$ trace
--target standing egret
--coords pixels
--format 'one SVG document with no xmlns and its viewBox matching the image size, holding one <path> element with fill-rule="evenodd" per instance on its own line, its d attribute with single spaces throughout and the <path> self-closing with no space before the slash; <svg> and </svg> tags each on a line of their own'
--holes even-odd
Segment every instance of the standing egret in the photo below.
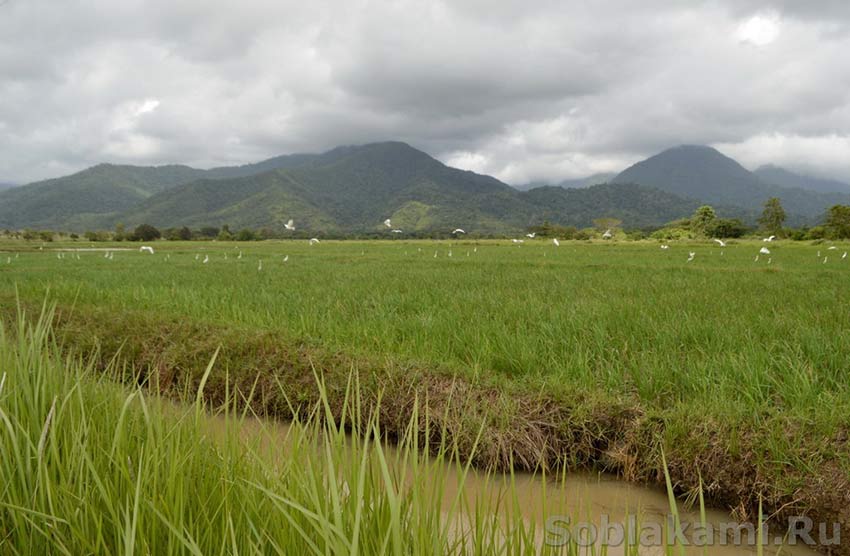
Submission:
<svg viewBox="0 0 850 556">
<path fill-rule="evenodd" d="M 319 243 L 319 239 L 315 238 L 311 238 L 308 243 L 311 246 Z"/>
<path fill-rule="evenodd" d="M 205 255 L 205 257 L 203 261 L 203 264 L 207 264 L 209 261 L 209 256 L 207 255 Z"/>
<path fill-rule="evenodd" d="M 560 243 L 558 239 L 557 238 L 553 238 L 553 244 L 557 247 L 561 246 L 560 245 Z"/>
<path fill-rule="evenodd" d="M 762 247 L 759 252 L 762 254 L 770 254 L 770 250 L 765 247 Z"/>
<path fill-rule="evenodd" d="M 845 251 L 842 256 L 841 258 L 844 259 L 846 259 L 848 253 Z"/>
<path fill-rule="evenodd" d="M 694 260 L 696 253 L 694 252 L 689 252 L 689 257 L 687 261 L 688 262 L 692 262 L 690 261 Z"/>
<path fill-rule="evenodd" d="M 262 261 L 261 259 L 258 264 L 258 271 L 262 271 L 263 268 Z"/>
<path fill-rule="evenodd" d="M 139 249 L 140 252 L 146 252 L 150 254 L 154 254 L 154 250 L 152 247 L 142 245 Z"/>
<path fill-rule="evenodd" d="M 608 239 L 612 238 L 613 236 L 611 232 L 611 229 L 607 229 L 603 235 L 602 234 L 602 238 L 607 240 Z"/>
<path fill-rule="evenodd" d="M 289 257 L 287 254 L 285 257 L 284 255 L 283 263 L 288 262 L 289 258 Z"/>
</svg>

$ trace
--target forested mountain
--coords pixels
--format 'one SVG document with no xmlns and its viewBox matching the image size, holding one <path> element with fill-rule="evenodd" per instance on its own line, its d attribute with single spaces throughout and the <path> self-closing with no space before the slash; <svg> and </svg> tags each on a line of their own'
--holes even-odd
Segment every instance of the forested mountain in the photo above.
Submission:
<svg viewBox="0 0 850 556">
<path fill-rule="evenodd" d="M 282 230 L 284 223 L 293 218 L 299 231 L 344 233 L 384 231 L 383 221 L 390 217 L 394 227 L 419 232 L 461 228 L 487 233 L 510 233 L 545 222 L 585 227 L 598 217 L 615 217 L 629 227 L 655 226 L 691 214 L 699 204 L 712 203 L 721 215 L 752 221 L 767 197 L 780 196 L 789 212 L 818 217 L 829 205 L 850 202 L 850 195 L 820 193 L 768 184 L 731 159 L 708 147 L 685 146 L 671 149 L 635 165 L 613 178 L 611 183 L 578 188 L 548 185 L 521 192 L 490 176 L 452 168 L 402 142 L 385 142 L 365 145 L 339 147 L 322 154 L 285 155 L 250 165 L 202 170 L 180 165 L 145 167 L 102 164 L 65 177 L 14 188 L 0 193 L 0 228 L 38 228 L 72 230 L 109 229 L 120 223 L 131 227 L 145 222 L 160 227 L 229 225 L 232 229 L 265 227 Z M 605 181 L 609 176 L 599 175 L 567 185 L 584 186 L 587 181 Z"/>
<path fill-rule="evenodd" d="M 753 171 L 764 183 L 769 183 L 788 188 L 798 188 L 823 193 L 850 193 L 850 184 L 836 180 L 819 178 L 798 174 L 774 165 L 764 165 Z"/>
<path fill-rule="evenodd" d="M 781 187 L 761 180 L 756 174 L 747 170 L 734 160 L 707 146 L 682 145 L 665 151 L 638 163 L 623 171 L 613 179 L 613 183 L 632 183 L 655 187 L 682 197 L 699 200 L 706 203 L 736 206 L 751 210 L 758 210 L 769 197 L 779 197 L 788 212 L 810 219 L 818 219 L 832 204 L 850 204 L 850 195 L 835 193 L 819 193 L 798 188 Z"/>
</svg>

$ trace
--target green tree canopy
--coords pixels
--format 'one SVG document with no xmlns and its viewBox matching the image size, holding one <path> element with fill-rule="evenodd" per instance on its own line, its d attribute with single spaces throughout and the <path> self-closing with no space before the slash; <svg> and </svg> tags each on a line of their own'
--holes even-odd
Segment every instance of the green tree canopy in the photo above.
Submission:
<svg viewBox="0 0 850 556">
<path fill-rule="evenodd" d="M 698 208 L 694 213 L 691 219 L 691 226 L 693 231 L 700 236 L 707 236 L 712 223 L 716 220 L 716 213 L 712 206 L 704 205 Z"/>
<path fill-rule="evenodd" d="M 829 236 L 836 239 L 845 239 L 850 238 L 850 206 L 844 205 L 834 205 L 829 209 L 826 220 L 825 225 L 828 231 Z"/>
<path fill-rule="evenodd" d="M 779 198 L 773 197 L 765 201 L 763 213 L 759 218 L 758 222 L 762 229 L 770 233 L 777 235 L 781 233 L 783 225 L 786 219 L 786 213 Z"/>
</svg>

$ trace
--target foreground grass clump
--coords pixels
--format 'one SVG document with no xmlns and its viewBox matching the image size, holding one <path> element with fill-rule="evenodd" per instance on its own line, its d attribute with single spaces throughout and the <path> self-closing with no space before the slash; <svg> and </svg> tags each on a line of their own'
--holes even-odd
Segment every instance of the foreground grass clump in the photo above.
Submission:
<svg viewBox="0 0 850 556">
<path fill-rule="evenodd" d="M 239 435 L 245 414 L 237 415 L 225 407 L 223 418 L 210 418 L 200 389 L 194 405 L 177 407 L 138 388 L 129 393 L 78 361 L 63 358 L 49 339 L 49 316 L 30 325 L 20 318 L 12 331 L 0 328 L 0 474 L 0 554 L 458 554 L 535 553 L 534 523 L 511 517 L 488 517 L 496 508 L 443 490 L 442 475 L 450 462 L 448 447 L 435 458 L 420 457 L 416 441 L 403 440 L 397 451 L 388 452 L 374 439 L 381 437 L 375 421 L 361 414 L 356 395 L 352 396 L 344 423 L 335 424 L 321 405 L 291 425 L 284 446 L 264 447 Z M 342 429 L 347 424 L 365 431 L 363 436 L 347 437 Z"/>
</svg>

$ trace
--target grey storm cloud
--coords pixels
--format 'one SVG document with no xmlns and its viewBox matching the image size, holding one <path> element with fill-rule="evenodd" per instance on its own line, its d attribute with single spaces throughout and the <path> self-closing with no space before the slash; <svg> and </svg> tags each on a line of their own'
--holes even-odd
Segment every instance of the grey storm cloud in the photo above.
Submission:
<svg viewBox="0 0 850 556">
<path fill-rule="evenodd" d="M 320 151 L 339 145 L 394 139 L 406 141 L 453 165 L 488 173 L 512 183 L 559 179 L 618 170 L 643 157 L 680 143 L 712 144 L 751 168 L 767 162 L 850 181 L 850 4 L 845 1 L 739 0 L 688 2 L 669 0 L 548 1 L 478 0 L 452 1 L 268 1 L 80 0 L 58 3 L 51 0 L 8 0 L 0 8 L 0 181 L 24 182 L 68 173 L 102 161 L 142 164 L 185 163 L 201 167 L 249 162 L 288 152 Z"/>
</svg>

